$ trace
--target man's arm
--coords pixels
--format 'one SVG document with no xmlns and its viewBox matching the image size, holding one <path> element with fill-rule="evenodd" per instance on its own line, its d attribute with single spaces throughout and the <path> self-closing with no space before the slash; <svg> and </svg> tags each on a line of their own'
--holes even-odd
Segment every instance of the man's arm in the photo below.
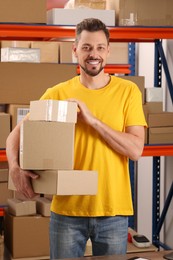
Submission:
<svg viewBox="0 0 173 260">
<path fill-rule="evenodd" d="M 78 120 L 80 120 L 89 125 L 96 130 L 109 146 L 115 151 L 121 154 L 126 156 L 132 160 L 138 160 L 142 153 L 144 145 L 144 127 L 142 126 L 130 126 L 125 129 L 125 132 L 116 131 L 110 127 L 93 116 L 92 114 L 84 103 L 78 100 L 74 99 L 72 100 L 76 102 L 77 102 L 79 109 L 78 116 Z"/>
<path fill-rule="evenodd" d="M 31 178 L 38 178 L 38 175 L 35 174 L 30 171 L 25 171 L 20 168 L 19 163 L 19 147 L 20 131 L 20 127 L 21 123 L 19 123 L 9 135 L 6 142 L 6 153 L 8 161 L 9 167 L 9 174 L 10 174 L 17 191 L 21 193 L 28 198 L 32 198 L 36 195 L 33 191 L 31 183 Z M 29 119 L 26 116 L 24 120 L 25 120 Z"/>
</svg>

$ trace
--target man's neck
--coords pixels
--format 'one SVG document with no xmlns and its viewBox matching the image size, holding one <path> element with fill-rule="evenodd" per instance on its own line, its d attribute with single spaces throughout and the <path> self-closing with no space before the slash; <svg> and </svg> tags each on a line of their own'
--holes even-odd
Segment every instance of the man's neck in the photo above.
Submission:
<svg viewBox="0 0 173 260">
<path fill-rule="evenodd" d="M 99 89 L 105 87 L 110 81 L 110 75 L 103 72 L 96 76 L 92 77 L 90 76 L 85 73 L 81 73 L 80 78 L 80 80 L 81 84 L 85 86 L 86 88 L 91 89 Z"/>
</svg>

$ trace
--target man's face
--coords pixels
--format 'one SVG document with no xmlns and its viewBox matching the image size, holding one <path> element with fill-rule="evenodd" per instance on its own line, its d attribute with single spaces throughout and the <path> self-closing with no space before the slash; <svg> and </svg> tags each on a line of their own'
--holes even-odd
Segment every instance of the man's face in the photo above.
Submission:
<svg viewBox="0 0 173 260">
<path fill-rule="evenodd" d="M 87 75 L 94 76 L 98 75 L 103 69 L 106 64 L 107 57 L 109 53 L 109 46 L 105 35 L 103 31 L 91 32 L 89 32 L 85 30 L 81 34 L 79 39 L 77 45 L 75 44 L 73 49 L 74 53 L 78 60 L 79 66 L 80 64 L 81 69 L 83 69 Z"/>
</svg>

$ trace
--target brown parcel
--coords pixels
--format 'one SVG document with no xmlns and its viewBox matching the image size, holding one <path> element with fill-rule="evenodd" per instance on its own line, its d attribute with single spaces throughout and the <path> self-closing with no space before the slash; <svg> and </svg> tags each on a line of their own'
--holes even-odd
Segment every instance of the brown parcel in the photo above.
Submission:
<svg viewBox="0 0 173 260">
<path fill-rule="evenodd" d="M 56 122 L 36 121 L 32 121 L 28 120 L 23 122 L 21 126 L 20 137 L 20 167 L 23 169 L 35 170 L 60 169 L 73 169 L 74 145 L 74 134 L 75 124 L 71 123 Z"/>
<path fill-rule="evenodd" d="M 4 236 L 5 244 L 11 254 L 12 258 L 25 258 L 34 257 L 32 258 L 47 256 L 46 260 L 49 259 L 49 227 L 50 217 L 42 217 L 41 215 L 29 216 L 14 216 L 6 212 L 4 224 L 5 231 L 4 232 Z"/>
<path fill-rule="evenodd" d="M 7 200 L 8 208 L 8 212 L 13 215 L 18 216 L 35 215 L 36 213 L 36 201 L 26 200 L 20 200 L 16 198 L 12 198 Z"/>
<path fill-rule="evenodd" d="M 32 120 L 36 121 L 34 120 L 41 121 L 39 120 L 46 121 L 66 122 L 68 123 L 76 123 L 77 121 L 77 103 L 75 102 L 66 101 L 62 100 L 53 100 L 49 99 L 51 100 L 41 100 L 31 101 L 30 104 L 30 114 L 29 119 Z"/>
<path fill-rule="evenodd" d="M 46 24 L 46 0 L 36 0 L 38 1 L 32 0 L 12 0 L 14 1 L 8 0 L 4 0 L 0 1 L 0 22 L 3 23 L 34 23 L 34 24 L 38 23 L 42 23 Z"/>
<path fill-rule="evenodd" d="M 33 188 L 36 193 L 55 195 L 95 195 L 97 194 L 98 184 L 98 173 L 95 171 L 90 171 L 70 170 L 48 170 L 44 171 L 33 171 L 41 176 L 38 179 L 32 180 L 32 184 Z M 15 187 L 12 181 L 11 177 L 9 177 L 8 188 L 14 190 L 15 190 Z"/>
</svg>

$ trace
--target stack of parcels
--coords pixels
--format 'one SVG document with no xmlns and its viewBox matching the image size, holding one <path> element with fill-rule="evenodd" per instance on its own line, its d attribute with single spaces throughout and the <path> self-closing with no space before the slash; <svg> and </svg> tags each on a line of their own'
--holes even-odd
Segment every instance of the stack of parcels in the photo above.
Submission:
<svg viewBox="0 0 173 260">
<path fill-rule="evenodd" d="M 145 88 L 145 102 L 143 105 L 144 112 L 148 127 L 146 130 L 146 138 L 145 143 L 148 144 L 172 144 L 173 142 L 173 112 L 171 112 L 163 111 L 163 89 L 159 87 L 148 87 L 150 88 Z"/>
<path fill-rule="evenodd" d="M 4 221 L 4 242 L 13 259 L 26 258 L 40 259 L 44 256 L 44 259 L 49 259 L 49 233 L 50 211 L 50 207 L 51 201 L 43 197 L 39 197 L 34 200 L 23 200 L 15 198 L 8 199 L 7 206 L 8 204 L 8 210 L 6 210 Z"/>
<path fill-rule="evenodd" d="M 96 171 L 84 170 L 73 170 L 74 158 L 74 148 L 75 128 L 75 124 L 77 120 L 77 106 L 76 102 L 51 100 L 30 101 L 30 120 L 24 121 L 21 126 L 20 135 L 20 167 L 25 170 L 31 170 L 40 176 L 38 179 L 32 180 L 32 185 L 35 192 L 40 194 L 65 195 L 95 195 L 97 192 L 97 182 L 98 175 Z M 9 188 L 14 188 L 11 178 L 9 180 Z"/>
</svg>

